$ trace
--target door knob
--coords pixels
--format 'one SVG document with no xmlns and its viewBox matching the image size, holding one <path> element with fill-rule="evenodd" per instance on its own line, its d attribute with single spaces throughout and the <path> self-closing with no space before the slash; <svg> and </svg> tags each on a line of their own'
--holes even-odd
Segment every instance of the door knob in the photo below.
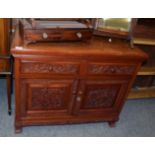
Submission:
<svg viewBox="0 0 155 155">
<path fill-rule="evenodd" d="M 82 99 L 82 98 L 78 96 L 76 99 L 79 103 Z"/>
</svg>

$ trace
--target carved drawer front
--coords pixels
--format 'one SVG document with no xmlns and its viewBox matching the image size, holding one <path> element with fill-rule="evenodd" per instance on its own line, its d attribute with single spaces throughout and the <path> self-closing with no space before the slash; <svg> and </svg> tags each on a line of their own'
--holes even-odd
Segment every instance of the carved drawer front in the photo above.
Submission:
<svg viewBox="0 0 155 155">
<path fill-rule="evenodd" d="M 21 82 L 21 86 L 22 90 L 21 92 L 22 96 L 21 99 L 22 103 L 23 115 L 27 115 L 31 114 L 33 117 L 35 114 L 40 116 L 37 117 L 41 117 L 41 115 L 39 114 L 47 115 L 46 117 L 50 116 L 51 115 L 57 115 L 61 114 L 68 115 L 73 102 L 74 95 L 73 94 L 76 88 L 76 81 L 75 84 L 73 80 L 57 80 L 33 79 L 26 79 Z"/>
<path fill-rule="evenodd" d="M 61 62 L 35 62 L 29 61 L 31 62 L 22 61 L 21 66 L 21 73 L 45 73 L 62 74 L 78 74 L 80 67 L 81 66 L 77 63 Z"/>
<path fill-rule="evenodd" d="M 88 66 L 88 71 L 87 69 L 88 74 L 100 75 L 105 74 L 126 74 L 130 75 L 134 73 L 136 68 L 136 66 L 134 65 L 125 64 L 121 63 L 90 63 Z"/>
</svg>

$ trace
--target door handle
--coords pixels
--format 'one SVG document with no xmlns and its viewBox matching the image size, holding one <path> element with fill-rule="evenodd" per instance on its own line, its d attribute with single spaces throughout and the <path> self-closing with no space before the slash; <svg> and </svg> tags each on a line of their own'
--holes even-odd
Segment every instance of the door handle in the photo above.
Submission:
<svg viewBox="0 0 155 155">
<path fill-rule="evenodd" d="M 82 99 L 79 95 L 76 99 L 76 101 L 81 102 L 82 100 Z"/>
</svg>

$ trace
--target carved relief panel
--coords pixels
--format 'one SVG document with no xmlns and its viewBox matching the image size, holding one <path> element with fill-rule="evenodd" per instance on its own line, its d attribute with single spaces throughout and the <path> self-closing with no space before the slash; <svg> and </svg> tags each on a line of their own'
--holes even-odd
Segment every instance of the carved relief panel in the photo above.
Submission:
<svg viewBox="0 0 155 155">
<path fill-rule="evenodd" d="M 44 114 L 48 113 L 50 114 L 55 113 L 53 114 L 60 113 L 67 114 L 72 106 L 74 98 L 74 94 L 73 96 L 74 91 L 76 91 L 76 86 L 77 88 L 76 82 L 73 81 L 75 80 L 59 80 L 43 79 L 45 80 L 39 79 L 28 79 L 26 80 L 22 80 L 21 85 L 23 91 L 22 95 L 23 107 L 22 109 L 24 109 L 23 113 L 25 116 L 29 114 L 30 113 L 39 114 Z"/>
<path fill-rule="evenodd" d="M 86 87 L 85 104 L 84 103 L 83 108 L 101 108 L 112 107 L 114 103 L 120 88 L 120 86 L 118 85 L 99 85 L 101 86 L 97 85 L 96 86 L 94 85 L 89 85 Z"/>
<path fill-rule="evenodd" d="M 64 109 L 66 108 L 65 97 L 67 95 L 68 89 L 64 84 L 64 86 L 62 85 L 58 87 L 52 86 L 47 86 L 47 87 L 40 85 L 41 86 L 30 85 L 31 89 L 29 93 L 31 94 L 29 94 L 31 97 L 31 101 L 30 105 L 32 109 L 40 109 L 44 110 L 53 109 Z"/>
<path fill-rule="evenodd" d="M 79 111 L 84 111 L 89 113 L 89 111 L 92 113 L 91 109 L 92 110 L 97 113 L 99 112 L 97 111 L 112 110 L 116 110 L 116 107 L 118 107 L 123 96 L 121 95 L 124 94 L 126 92 L 128 84 L 128 80 L 101 80 L 103 81 L 97 80 L 89 80 L 84 82 L 85 84 L 83 91 L 83 96 L 81 100 L 81 104 L 79 108 Z"/>
<path fill-rule="evenodd" d="M 24 62 L 24 60 L 21 64 L 21 72 L 24 73 L 46 73 L 63 74 L 76 74 L 80 71 L 79 70 L 80 67 L 78 63 L 74 63 L 62 62 L 51 62 L 53 63 L 49 62 L 30 62 L 32 61 Z"/>
<path fill-rule="evenodd" d="M 88 70 L 88 74 L 93 74 L 98 75 L 105 74 L 103 75 L 108 74 L 133 74 L 135 71 L 136 67 L 135 65 L 119 64 L 109 64 L 105 63 L 107 64 L 101 63 L 91 63 L 90 65 L 89 63 Z"/>
</svg>

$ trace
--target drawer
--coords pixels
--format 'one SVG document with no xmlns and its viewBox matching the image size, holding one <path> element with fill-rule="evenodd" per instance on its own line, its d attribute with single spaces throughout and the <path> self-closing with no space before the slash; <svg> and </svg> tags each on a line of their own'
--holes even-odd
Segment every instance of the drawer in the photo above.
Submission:
<svg viewBox="0 0 155 155">
<path fill-rule="evenodd" d="M 125 74 L 130 75 L 134 73 L 136 68 L 136 65 L 131 64 L 130 66 L 130 64 L 120 63 L 89 63 L 87 69 L 87 74 L 94 75 L 110 74 L 115 74 L 113 75 L 121 74 Z"/>
<path fill-rule="evenodd" d="M 35 62 L 31 61 L 22 61 L 21 63 L 21 67 L 20 72 L 23 73 L 43 73 L 60 74 L 69 74 L 73 75 L 74 74 L 78 74 L 80 69 L 80 65 L 79 63 L 71 62 L 50 62 L 34 61 Z"/>
<path fill-rule="evenodd" d="M 92 35 L 91 31 L 85 30 L 71 30 L 63 31 L 59 30 L 61 31 L 52 30 L 54 31 L 50 30 L 26 30 L 25 33 L 25 38 L 26 40 L 31 42 L 32 41 L 71 41 L 90 39 Z"/>
</svg>

